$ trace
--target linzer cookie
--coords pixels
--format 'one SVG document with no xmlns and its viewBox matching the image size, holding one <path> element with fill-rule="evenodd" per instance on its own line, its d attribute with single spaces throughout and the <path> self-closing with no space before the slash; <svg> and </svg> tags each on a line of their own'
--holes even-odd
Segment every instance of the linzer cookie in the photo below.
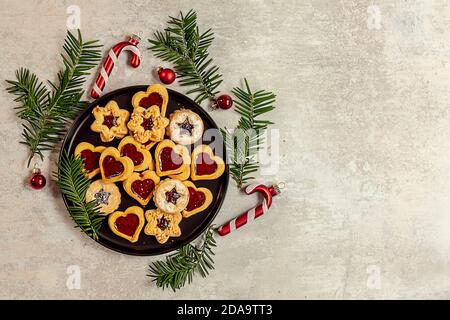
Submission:
<svg viewBox="0 0 450 320">
<path fill-rule="evenodd" d="M 203 121 L 198 114 L 190 110 L 186 109 L 181 109 L 173 112 L 169 117 L 170 123 L 167 129 L 167 135 L 176 143 L 183 145 L 189 145 L 194 143 L 201 139 L 204 129 Z"/>
<path fill-rule="evenodd" d="M 127 126 L 127 122 L 130 116 L 130 112 L 124 109 L 120 109 L 118 104 L 115 101 L 111 100 L 103 107 L 97 106 L 93 109 L 92 114 L 94 115 L 95 119 L 91 126 L 92 131 L 100 133 L 101 140 L 104 142 L 109 142 L 116 138 L 123 138 L 128 132 Z"/>
<path fill-rule="evenodd" d="M 148 224 L 145 226 L 144 233 L 151 236 L 154 236 L 158 242 L 158 243 L 162 244 L 166 243 L 169 237 L 179 237 L 181 234 L 181 230 L 179 224 L 182 219 L 182 215 L 178 212 L 174 213 L 167 213 L 157 208 L 145 212 L 145 218 Z"/>
<path fill-rule="evenodd" d="M 183 211 L 186 207 L 189 201 L 189 193 L 188 189 L 181 181 L 173 179 L 166 179 L 159 183 L 155 191 L 154 200 L 156 207 L 167 213 L 175 213 Z"/>
</svg>

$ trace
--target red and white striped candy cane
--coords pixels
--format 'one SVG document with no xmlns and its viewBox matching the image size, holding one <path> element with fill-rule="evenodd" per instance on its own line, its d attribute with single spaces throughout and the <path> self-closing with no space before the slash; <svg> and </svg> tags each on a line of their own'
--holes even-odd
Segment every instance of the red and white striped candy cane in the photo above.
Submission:
<svg viewBox="0 0 450 320">
<path fill-rule="evenodd" d="M 272 203 L 272 197 L 278 195 L 284 187 L 284 182 L 276 185 L 268 187 L 264 185 L 256 185 L 256 184 L 247 186 L 244 191 L 248 195 L 257 192 L 261 193 L 264 197 L 262 204 L 259 205 L 245 212 L 221 226 L 217 230 L 220 236 L 224 236 L 249 223 L 253 222 L 257 218 L 268 212 L 268 210 Z"/>
<path fill-rule="evenodd" d="M 132 54 L 130 62 L 131 66 L 137 68 L 140 64 L 140 52 L 137 46 L 140 40 L 139 36 L 133 35 L 127 41 L 123 41 L 113 46 L 109 52 L 107 57 L 104 62 L 96 81 L 93 86 L 91 93 L 91 97 L 95 99 L 99 97 L 103 91 L 113 69 L 116 63 L 117 63 L 118 57 L 122 51 L 131 51 Z"/>
</svg>

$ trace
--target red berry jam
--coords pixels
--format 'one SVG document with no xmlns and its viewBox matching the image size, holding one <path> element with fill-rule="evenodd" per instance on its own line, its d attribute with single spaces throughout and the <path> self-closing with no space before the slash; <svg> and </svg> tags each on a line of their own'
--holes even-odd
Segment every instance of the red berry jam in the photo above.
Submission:
<svg viewBox="0 0 450 320">
<path fill-rule="evenodd" d="M 144 179 L 146 180 L 138 180 L 134 181 L 131 185 L 131 190 L 142 199 L 145 200 L 149 197 L 154 188 L 155 185 L 153 180 L 149 179 Z"/>
<path fill-rule="evenodd" d="M 99 163 L 100 153 L 98 152 L 94 152 L 90 150 L 86 149 L 86 150 L 81 151 L 80 156 L 83 161 L 85 171 L 89 173 L 93 171 L 98 168 L 99 168 Z"/>
<path fill-rule="evenodd" d="M 144 129 L 145 130 L 149 130 L 149 131 L 153 129 L 154 124 L 153 122 L 153 118 L 151 117 L 149 118 L 143 118 L 143 120 L 141 124 L 141 125 Z"/>
<path fill-rule="evenodd" d="M 195 162 L 196 164 L 195 168 L 197 176 L 198 175 L 206 175 L 213 174 L 217 169 L 217 163 L 211 159 L 211 157 L 206 153 L 200 153 L 196 158 Z"/>
<path fill-rule="evenodd" d="M 139 106 L 140 106 L 147 109 L 148 108 L 154 105 L 156 105 L 159 107 L 161 107 L 163 102 L 163 98 L 162 97 L 159 93 L 155 92 L 153 92 L 147 97 L 142 98 L 139 102 Z"/>
<path fill-rule="evenodd" d="M 183 161 L 182 157 L 179 154 L 175 153 L 171 147 L 166 147 L 161 150 L 161 151 L 159 155 L 159 159 L 161 168 L 162 171 L 166 171 L 173 170 L 177 169 L 182 165 Z"/>
<path fill-rule="evenodd" d="M 194 188 L 190 187 L 188 187 L 189 195 L 190 195 L 189 202 L 186 208 L 187 211 L 191 211 L 202 206 L 205 203 L 206 199 L 206 198 L 204 193 L 200 191 L 196 191 Z"/>
<path fill-rule="evenodd" d="M 104 174 L 106 178 L 112 178 L 121 175 L 125 169 L 123 164 L 119 161 L 115 160 L 116 159 L 112 156 L 106 156 L 103 161 L 102 163 Z"/>
<path fill-rule="evenodd" d="M 169 227 L 169 220 L 167 220 L 163 215 L 161 218 L 157 219 L 157 227 L 163 231 Z"/>
<path fill-rule="evenodd" d="M 137 166 L 144 162 L 144 157 L 142 153 L 138 151 L 137 150 L 136 146 L 130 143 L 128 143 L 123 146 L 121 150 L 121 156 L 126 156 L 132 160 L 135 166 Z"/>
<path fill-rule="evenodd" d="M 175 186 L 173 189 L 165 193 L 166 199 L 166 201 L 175 205 L 176 205 L 177 201 L 181 196 L 176 190 Z"/>
<path fill-rule="evenodd" d="M 139 225 L 139 217 L 135 214 L 127 214 L 126 216 L 122 216 L 116 219 L 115 224 L 116 229 L 120 232 L 128 236 L 133 236 L 136 230 Z"/>
<path fill-rule="evenodd" d="M 108 116 L 104 116 L 104 118 L 103 125 L 107 126 L 110 130 L 113 126 L 115 126 L 117 125 L 117 121 L 118 117 L 114 117 L 113 115 L 106 115 Z"/>
</svg>

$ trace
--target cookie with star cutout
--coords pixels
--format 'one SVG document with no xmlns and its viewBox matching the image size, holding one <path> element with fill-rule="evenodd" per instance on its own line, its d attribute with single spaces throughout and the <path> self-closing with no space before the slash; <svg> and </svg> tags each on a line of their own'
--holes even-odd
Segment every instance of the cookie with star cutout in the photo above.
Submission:
<svg viewBox="0 0 450 320">
<path fill-rule="evenodd" d="M 175 143 L 183 145 L 189 145 L 194 143 L 201 139 L 204 131 L 204 125 L 202 120 L 200 116 L 196 113 L 190 110 L 182 108 L 171 113 L 169 117 L 170 123 L 166 130 L 166 133 Z"/>
</svg>

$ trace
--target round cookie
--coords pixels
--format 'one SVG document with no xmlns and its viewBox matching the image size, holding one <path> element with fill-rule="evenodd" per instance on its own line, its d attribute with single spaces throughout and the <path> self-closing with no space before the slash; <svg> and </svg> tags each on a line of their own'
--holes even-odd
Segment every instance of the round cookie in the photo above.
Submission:
<svg viewBox="0 0 450 320">
<path fill-rule="evenodd" d="M 154 200 L 156 207 L 165 212 L 170 213 L 179 213 L 185 209 L 189 201 L 189 193 L 188 189 L 180 180 L 172 179 L 166 179 L 159 183 L 155 190 L 154 196 Z"/>
<path fill-rule="evenodd" d="M 185 145 L 189 145 L 194 143 L 201 139 L 203 134 L 204 128 L 203 122 L 200 116 L 196 113 L 190 110 L 186 109 L 175 110 L 169 117 L 170 123 L 166 130 L 167 135 L 177 144 Z"/>
<path fill-rule="evenodd" d="M 118 187 L 113 183 L 104 183 L 101 179 L 95 181 L 90 184 L 88 189 L 86 193 L 86 202 L 94 201 L 100 208 L 100 212 L 105 214 L 109 214 L 117 210 L 121 202 L 121 194 Z"/>
</svg>

